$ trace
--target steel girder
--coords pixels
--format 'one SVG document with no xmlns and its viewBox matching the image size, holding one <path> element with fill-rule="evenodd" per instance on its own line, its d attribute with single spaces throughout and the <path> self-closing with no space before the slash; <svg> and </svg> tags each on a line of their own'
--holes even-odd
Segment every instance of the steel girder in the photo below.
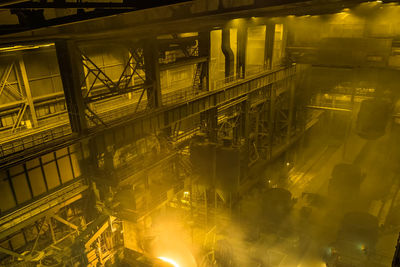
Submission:
<svg viewBox="0 0 400 267">
<path fill-rule="evenodd" d="M 67 145 L 85 138 L 98 138 L 105 139 L 107 135 L 114 139 L 115 132 L 120 133 L 130 138 L 143 136 L 171 126 L 180 121 L 189 118 L 194 115 L 217 106 L 218 107 L 228 104 L 250 93 L 264 90 L 266 86 L 272 85 L 279 81 L 284 80 L 303 70 L 297 66 L 293 66 L 271 71 L 267 71 L 239 81 L 234 83 L 230 83 L 220 89 L 206 92 L 188 100 L 184 99 L 180 102 L 173 105 L 163 107 L 147 113 L 139 113 L 135 116 L 123 117 L 114 121 L 106 126 L 101 125 L 87 133 L 80 136 L 72 135 L 63 139 L 62 142 Z M 45 153 L 50 150 L 56 145 L 59 147 L 62 145 L 56 141 L 45 146 L 32 147 L 41 153 Z M 9 157 L 3 161 L 4 167 L 17 163 L 22 159 L 16 153 L 15 157 Z M 288 88 L 278 87 L 277 90 L 270 90 L 279 95 Z M 273 95 L 266 98 L 271 99 L 270 104 L 274 102 L 275 97 Z M 32 150 L 24 150 L 24 153 L 28 153 L 33 154 Z M 271 117 L 270 122 L 274 121 L 274 117 Z M 270 130 L 273 126 L 269 125 Z"/>
</svg>

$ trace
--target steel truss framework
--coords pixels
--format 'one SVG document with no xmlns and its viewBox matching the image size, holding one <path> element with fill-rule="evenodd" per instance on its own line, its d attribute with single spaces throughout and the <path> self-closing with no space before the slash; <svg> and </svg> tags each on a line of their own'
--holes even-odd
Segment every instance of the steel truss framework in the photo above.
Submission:
<svg viewBox="0 0 400 267">
<path fill-rule="evenodd" d="M 203 111 L 204 111 L 220 106 L 226 105 L 233 101 L 240 99 L 250 93 L 265 89 L 265 87 L 277 81 L 285 80 L 295 74 L 295 69 L 282 70 L 284 69 L 271 73 L 263 74 L 253 78 L 248 81 L 244 80 L 237 84 L 231 87 L 227 87 L 217 91 L 200 97 L 196 101 L 204 101 L 205 98 L 210 99 L 207 105 L 197 105 L 197 109 L 192 110 L 193 114 L 198 114 Z M 189 115 L 186 112 L 185 114 L 180 114 L 182 117 L 179 118 L 174 116 L 172 117 L 163 117 L 167 120 L 163 123 L 168 123 L 167 126 L 178 122 Z M 119 133 L 117 128 L 112 134 L 114 138 Z M 159 125 L 159 129 L 167 127 L 164 125 Z M 107 147 L 107 140 L 111 141 L 108 137 L 104 142 Z M 111 140 L 112 143 L 116 143 L 116 140 Z M 153 116 L 157 116 L 157 113 L 151 115 Z M 182 107 L 176 106 L 174 109 Z M 189 105 L 187 102 L 185 106 Z M 244 113 L 241 110 L 240 113 Z M 100 150 L 99 153 L 103 153 Z M 99 137 L 102 138 L 101 134 Z M 107 87 L 108 91 L 110 89 Z M 127 129 L 122 129 L 125 131 Z"/>
<path fill-rule="evenodd" d="M 11 232 L 6 236 L 2 233 L 0 252 L 2 263 L 15 264 L 18 262 L 49 263 L 53 264 L 62 262 L 68 265 L 73 265 L 77 263 L 95 264 L 98 262 L 103 263 L 113 256 L 115 252 L 114 248 L 121 245 L 113 239 L 111 233 L 121 229 L 120 221 L 107 215 L 103 215 L 99 216 L 98 211 L 92 209 L 93 204 L 87 187 L 82 187 L 79 191 L 75 192 L 75 196 L 70 199 L 66 199 L 62 198 L 58 205 L 43 213 L 42 216 L 32 216 L 32 218 L 22 222 Z M 13 245 L 18 238 L 14 237 L 23 235 L 23 244 L 19 244 L 17 248 Z M 6 259 L 5 255 L 12 256 Z"/>
<path fill-rule="evenodd" d="M 11 132 L 15 132 L 20 126 L 24 118 L 28 118 L 31 120 L 34 127 L 38 126 L 38 121 L 35 110 L 32 97 L 28 79 L 24 62 L 21 55 L 16 59 L 9 63 L 0 79 L 0 97 L 5 97 L 8 101 L 17 103 L 18 108 L 14 110 L 14 114 L 13 125 L 9 127 L 11 128 Z M 17 82 L 9 82 L 9 79 L 13 71 Z M 2 124 L 3 128 L 8 128 L 8 127 Z M 26 113 L 27 108 L 29 108 L 29 113 Z"/>
<path fill-rule="evenodd" d="M 71 243 L 71 239 L 76 238 L 87 225 L 86 221 L 83 225 L 77 225 L 74 223 L 79 221 L 83 223 L 84 221 L 83 217 L 81 218 L 79 214 L 71 216 L 67 216 L 67 210 L 71 210 L 71 205 L 63 208 L 55 210 L 34 222 L 34 223 L 19 230 L 16 234 L 22 233 L 25 245 L 17 249 L 13 249 L 12 241 L 13 235 L 9 235 L 8 239 L 2 240 L 3 246 L 7 243 L 9 248 L 0 247 L 0 252 L 13 257 L 15 261 L 38 262 L 45 260 L 50 255 L 60 260 L 63 255 L 63 248 L 67 245 Z M 50 251 L 58 251 L 59 255 L 51 255 Z M 72 209 L 72 210 L 76 209 L 76 205 Z"/>
<path fill-rule="evenodd" d="M 86 117 L 96 126 L 111 128 L 97 133 L 93 139 L 98 138 L 107 146 L 111 135 L 111 143 L 116 143 L 116 139 L 121 137 L 126 138 L 130 136 L 136 137 L 175 125 L 175 132 L 179 132 L 182 120 L 189 117 L 211 109 L 216 109 L 232 101 L 236 101 L 256 91 L 260 91 L 277 81 L 284 80 L 294 75 L 295 70 L 286 72 L 281 70 L 270 74 L 263 74 L 249 80 L 244 80 L 238 83 L 217 90 L 195 98 L 185 103 L 178 103 L 171 108 L 160 112 L 156 111 L 147 116 L 137 117 L 117 127 L 110 125 L 92 108 L 92 104 L 118 96 L 125 95 L 132 92 L 141 91 L 140 97 L 134 109 L 134 113 L 138 112 L 140 104 L 143 99 L 145 91 L 154 90 L 154 84 L 146 84 L 146 80 L 137 70 L 144 69 L 143 50 L 139 48 L 129 50 L 129 57 L 117 81 L 111 79 L 102 68 L 95 64 L 93 60 L 81 51 L 79 52 L 84 72 L 84 79 L 80 87 L 86 89 L 83 94 L 85 113 Z M 53 245 L 61 241 L 55 237 L 53 227 L 54 222 L 65 225 L 78 235 L 80 229 L 78 225 L 70 222 L 61 216 L 55 215 L 44 217 L 40 222 L 37 236 L 31 249 L 30 254 L 35 251 L 39 238 L 44 226 L 48 226 L 47 233 L 51 235 Z M 91 236 L 85 246 L 86 250 L 98 241 L 96 246 L 101 247 L 99 237 L 112 224 L 104 221 L 92 224 L 92 228 L 82 234 Z M 193 78 L 193 88 L 200 90 L 205 89 L 203 82 L 207 62 L 196 63 L 195 74 Z M 280 118 L 281 124 L 287 124 L 286 128 L 282 126 L 283 130 L 290 131 L 291 115 L 286 113 L 284 108 L 280 108 L 275 115 Z M 241 123 L 238 119 L 247 120 L 247 108 L 243 105 L 238 105 L 237 111 L 240 115 L 236 117 L 233 128 Z M 284 107 L 288 99 L 281 99 L 274 89 L 276 98 L 271 99 L 271 111 L 274 107 Z M 198 51 L 194 50 L 190 54 L 183 48 L 183 52 L 186 57 L 198 56 Z M 134 74 L 144 82 L 137 85 L 133 83 Z M 190 173 L 191 166 L 183 163 L 185 172 Z M 269 127 L 271 137 L 274 127 Z M 96 86 L 97 80 L 101 84 L 100 88 Z M 265 109 L 265 101 L 260 109 Z M 203 199 L 207 201 L 206 191 Z M 147 102 L 154 102 L 149 98 Z M 155 94 L 146 94 L 151 97 Z M 272 122 L 273 115 L 269 116 Z M 89 76 L 94 78 L 90 80 Z"/>
<path fill-rule="evenodd" d="M 124 44 L 127 51 L 127 59 L 117 80 L 112 80 L 106 72 L 104 68 L 95 63 L 93 59 L 78 48 L 79 65 L 77 69 L 81 69 L 82 74 L 80 84 L 82 89 L 84 108 L 84 115 L 89 121 L 91 127 L 95 126 L 110 127 L 111 122 L 127 115 L 133 114 L 148 108 L 154 97 L 154 84 L 150 81 L 145 81 L 144 69 L 143 44 L 127 42 Z M 34 146 L 40 143 L 37 139 L 43 139 L 43 143 L 49 140 L 59 139 L 71 133 L 71 129 L 66 122 L 61 125 L 61 120 L 54 129 L 47 125 L 30 134 L 24 135 L 21 141 L 12 140 L 3 145 L 0 150 L 0 155 L 8 155 Z M 195 46 L 184 47 L 189 55 L 189 59 L 194 56 L 196 67 L 196 71 L 193 77 L 194 88 L 200 88 L 207 89 L 204 82 L 207 73 L 207 68 L 201 67 L 208 63 L 206 58 L 198 58 L 198 41 L 195 39 Z M 95 109 L 97 103 L 103 102 L 116 97 L 123 96 L 130 99 L 130 93 L 135 93 L 135 98 L 128 108 L 119 109 L 108 113 L 100 112 Z M 29 101 L 19 100 L 19 105 L 15 111 L 15 116 L 19 117 L 13 125 L 16 129 L 19 122 L 24 121 L 23 116 L 27 116 L 31 113 L 36 115 L 36 112 L 31 112 L 30 108 L 33 104 L 29 105 Z M 68 106 L 62 93 L 59 93 L 55 103 L 49 103 L 54 106 L 57 112 L 49 115 L 50 116 L 66 113 L 65 106 Z M 33 99 L 38 108 L 46 108 L 48 104 L 50 95 L 47 98 Z M 38 119 L 32 119 L 34 128 L 37 120 L 41 120 L 48 117 L 40 115 Z M 2 83 L 5 89 L 3 91 L 7 90 L 7 83 Z M 172 105 L 167 100 L 165 105 Z M 60 103 L 64 108 L 59 110 Z M 8 75 L 9 69 L 7 69 L 5 75 Z M 28 81 L 26 81 L 28 89 L 29 87 Z M 181 37 L 176 41 L 181 41 Z M 177 98 L 172 100 L 176 102 Z"/>
<path fill-rule="evenodd" d="M 141 91 L 140 96 L 134 110 L 135 114 L 138 110 L 146 91 L 152 89 L 154 85 L 146 83 L 146 78 L 138 70 L 144 69 L 144 65 L 143 48 L 133 48 L 129 50 L 129 56 L 117 81 L 112 80 L 94 61 L 81 50 L 79 50 L 80 55 L 85 74 L 81 87 L 86 89 L 83 96 L 86 110 L 86 117 L 96 125 L 102 124 L 102 125 L 107 126 L 103 119 L 91 109 L 90 104 L 103 100 L 118 96 L 125 95 L 132 92 Z M 138 84 L 134 84 L 133 77 L 136 75 L 142 82 Z M 97 81 L 101 83 L 102 87 L 95 86 Z M 92 81 L 89 79 L 92 77 Z"/>
</svg>

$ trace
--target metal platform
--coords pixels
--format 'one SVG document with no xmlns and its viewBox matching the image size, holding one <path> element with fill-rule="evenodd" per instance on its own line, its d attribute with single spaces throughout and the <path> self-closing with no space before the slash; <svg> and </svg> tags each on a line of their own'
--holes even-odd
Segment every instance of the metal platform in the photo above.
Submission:
<svg viewBox="0 0 400 267">
<path fill-rule="evenodd" d="M 23 207 L 5 215 L 0 218 L 0 239 L 4 238 L 10 234 L 26 226 L 47 215 L 50 215 L 61 208 L 67 206 L 83 197 L 83 192 L 89 187 L 84 184 L 83 178 L 54 192 L 43 197 L 36 201 L 24 206 Z"/>
</svg>

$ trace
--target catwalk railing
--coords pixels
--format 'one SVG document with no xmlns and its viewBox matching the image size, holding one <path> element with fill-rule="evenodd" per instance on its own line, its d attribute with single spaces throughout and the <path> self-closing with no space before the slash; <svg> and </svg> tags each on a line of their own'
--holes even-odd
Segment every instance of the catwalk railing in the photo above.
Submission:
<svg viewBox="0 0 400 267">
<path fill-rule="evenodd" d="M 0 218 L 0 239 L 15 231 L 14 227 L 18 227 L 18 229 L 25 226 L 26 222 L 31 223 L 39 217 L 43 216 L 43 213 L 48 212 L 52 209 L 62 206 L 64 206 L 80 198 L 81 198 L 81 193 L 87 189 L 88 187 L 81 178 L 80 180 L 74 182 L 69 185 L 65 186 L 58 190 L 43 197 L 36 201 L 24 206 L 21 208 L 9 213 L 5 215 Z"/>
<path fill-rule="evenodd" d="M 193 90 L 193 88 L 184 88 L 167 93 L 162 96 L 162 109 L 171 114 L 180 105 L 185 104 L 193 106 L 191 111 L 184 112 L 177 117 L 166 114 L 167 120 L 163 125 L 182 119 L 182 116 L 190 116 L 190 115 L 212 106 L 218 105 L 242 95 L 246 94 L 278 81 L 282 80 L 296 73 L 296 66 L 292 66 L 287 68 L 281 68 L 274 70 L 266 70 L 260 67 L 259 72 L 252 70 L 252 74 L 243 79 L 236 79 L 236 77 L 225 78 L 214 82 L 214 89 L 210 91 Z M 0 158 L 20 152 L 32 147 L 43 145 L 52 141 L 56 141 L 64 137 L 71 135 L 71 130 L 69 124 L 64 119 L 44 126 L 23 131 L 16 135 L 12 135 L 7 138 L 0 139 Z M 132 119 L 132 115 L 142 115 L 149 112 L 146 100 L 142 103 L 129 101 L 117 101 L 118 105 L 108 105 L 108 108 L 98 108 L 98 116 L 107 123 L 106 127 L 112 127 L 114 122 L 126 118 Z M 92 133 L 96 129 L 95 124 L 89 124 Z"/>
</svg>

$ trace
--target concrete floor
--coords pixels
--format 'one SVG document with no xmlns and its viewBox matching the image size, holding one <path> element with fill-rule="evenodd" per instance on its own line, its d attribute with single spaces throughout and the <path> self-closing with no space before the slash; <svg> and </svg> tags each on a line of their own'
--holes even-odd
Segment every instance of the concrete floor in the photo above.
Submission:
<svg viewBox="0 0 400 267">
<path fill-rule="evenodd" d="M 355 210 L 368 212 L 378 217 L 380 224 L 384 226 L 392 201 L 397 202 L 398 183 L 393 183 L 394 174 L 390 164 L 390 136 L 385 136 L 377 140 L 369 141 L 360 138 L 354 134 L 350 134 L 347 141 L 345 150 L 343 144 L 337 145 L 327 143 L 315 152 L 304 164 L 295 167 L 290 173 L 288 188 L 296 198 L 300 199 L 303 192 L 317 193 L 326 196 L 330 175 L 334 165 L 343 162 L 358 164 L 366 175 L 366 179 L 362 183 L 359 202 L 353 207 L 332 207 L 320 210 L 314 209 L 309 219 L 307 227 L 303 229 L 308 242 L 302 243 L 304 253 L 295 259 L 296 255 L 290 255 L 277 266 L 301 266 L 314 267 L 325 266 L 321 258 L 324 248 L 334 241 L 341 217 L 347 211 Z M 382 231 L 375 253 L 371 260 L 371 266 L 389 266 L 394 253 L 398 231 Z M 307 150 L 317 149 L 311 147 Z"/>
<path fill-rule="evenodd" d="M 348 211 L 365 211 L 377 216 L 382 228 L 376 250 L 370 259 L 371 267 L 390 266 L 395 249 L 399 228 L 385 227 L 387 215 L 396 207 L 400 210 L 399 184 L 396 179 L 392 150 L 394 143 L 390 133 L 377 140 L 364 140 L 352 132 L 348 135 L 346 144 L 341 140 L 323 133 L 309 139 L 295 165 L 290 171 L 287 181 L 281 181 L 275 186 L 287 188 L 297 200 L 292 212 L 288 217 L 283 227 L 287 230 L 273 233 L 261 233 L 256 241 L 243 241 L 243 236 L 235 236 L 231 233 L 241 232 L 234 227 L 229 231 L 230 235 L 228 238 L 232 245 L 238 266 L 256 266 L 258 264 L 250 259 L 263 258 L 264 265 L 259 266 L 294 267 L 319 267 L 324 266 L 323 257 L 324 252 L 335 239 L 342 216 Z M 365 175 L 358 201 L 348 205 L 333 204 L 329 201 L 319 207 L 312 207 L 310 215 L 306 218 L 300 216 L 302 208 L 309 205 L 302 196 L 303 193 L 315 193 L 327 199 L 328 185 L 332 170 L 335 165 L 342 162 L 358 164 Z"/>
</svg>

